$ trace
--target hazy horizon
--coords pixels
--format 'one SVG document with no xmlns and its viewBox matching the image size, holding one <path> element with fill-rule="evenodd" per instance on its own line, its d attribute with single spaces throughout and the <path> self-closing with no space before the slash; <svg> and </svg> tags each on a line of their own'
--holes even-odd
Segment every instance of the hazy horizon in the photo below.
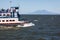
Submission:
<svg viewBox="0 0 60 40">
<path fill-rule="evenodd" d="M 24 13 L 25 14 L 26 13 L 33 12 L 37 10 L 47 10 L 53 12 L 60 13 L 60 0 L 1 0 L 0 3 L 1 7 L 0 5 L 0 9 L 3 8 L 8 8 L 12 6 L 19 6 L 20 8 L 20 13 Z M 10 2 L 11 2 L 11 3 L 10 4 Z"/>
</svg>

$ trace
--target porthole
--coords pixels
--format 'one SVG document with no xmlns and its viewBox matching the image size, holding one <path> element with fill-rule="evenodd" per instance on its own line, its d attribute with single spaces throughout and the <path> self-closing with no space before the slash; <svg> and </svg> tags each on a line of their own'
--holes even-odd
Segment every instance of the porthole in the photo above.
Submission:
<svg viewBox="0 0 60 40">
<path fill-rule="evenodd" d="M 14 19 L 13 21 L 15 21 Z"/>
<path fill-rule="evenodd" d="M 8 13 L 7 16 L 10 16 Z"/>
<path fill-rule="evenodd" d="M 2 22 L 5 22 L 5 20 L 2 20 Z"/>
<path fill-rule="evenodd" d="M 5 16 L 5 14 L 2 15 Z"/>
<path fill-rule="evenodd" d="M 14 20 L 9 20 L 12 21 L 16 21 Z"/>
<path fill-rule="evenodd" d="M 11 19 L 10 21 L 12 21 Z"/>
<path fill-rule="evenodd" d="M 8 20 L 5 21 L 8 22 Z"/>
</svg>

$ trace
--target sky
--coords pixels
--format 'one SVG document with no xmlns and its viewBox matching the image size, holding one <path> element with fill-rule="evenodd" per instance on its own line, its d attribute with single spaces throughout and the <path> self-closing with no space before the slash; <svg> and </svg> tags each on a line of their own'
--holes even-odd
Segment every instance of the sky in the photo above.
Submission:
<svg viewBox="0 0 60 40">
<path fill-rule="evenodd" d="M 19 6 L 20 7 L 19 11 L 20 10 L 19 12 L 24 14 L 25 13 L 32 12 L 38 10 L 46 10 L 58 13 L 60 13 L 60 0 L 0 0 L 0 9 L 3 8 L 8 8 L 12 6 Z M 10 1 L 11 1 L 11 2 L 10 3 Z"/>
</svg>

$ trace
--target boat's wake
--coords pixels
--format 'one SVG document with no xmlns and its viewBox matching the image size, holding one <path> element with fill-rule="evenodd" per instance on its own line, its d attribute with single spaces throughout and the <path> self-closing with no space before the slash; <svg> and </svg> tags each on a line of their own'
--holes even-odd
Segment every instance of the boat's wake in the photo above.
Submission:
<svg viewBox="0 0 60 40">
<path fill-rule="evenodd" d="M 35 26 L 35 24 L 31 22 L 32 23 L 27 23 L 23 25 L 18 25 L 15 27 L 28 27 Z"/>
</svg>

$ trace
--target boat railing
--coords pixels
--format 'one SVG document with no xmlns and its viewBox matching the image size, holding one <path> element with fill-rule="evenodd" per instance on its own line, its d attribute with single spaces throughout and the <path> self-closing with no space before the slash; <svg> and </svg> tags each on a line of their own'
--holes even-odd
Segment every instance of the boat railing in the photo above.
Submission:
<svg viewBox="0 0 60 40">
<path fill-rule="evenodd" d="M 10 11 L 10 9 L 0 9 L 0 13 L 9 13 Z"/>
</svg>

